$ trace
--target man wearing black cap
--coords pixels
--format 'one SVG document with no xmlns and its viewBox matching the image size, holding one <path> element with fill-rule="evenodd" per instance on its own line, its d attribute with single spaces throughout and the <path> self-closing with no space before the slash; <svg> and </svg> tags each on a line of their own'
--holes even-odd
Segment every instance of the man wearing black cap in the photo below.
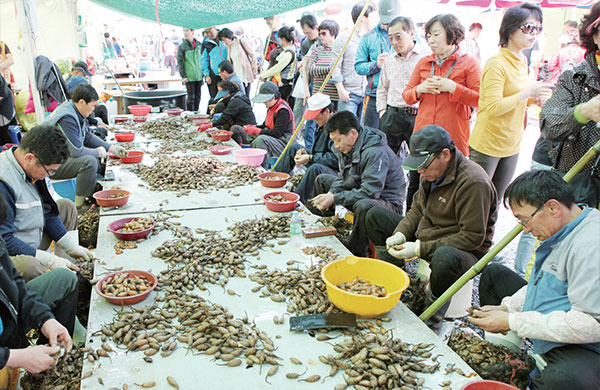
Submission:
<svg viewBox="0 0 600 390">
<path fill-rule="evenodd" d="M 402 168 L 420 172 L 421 182 L 410 209 L 404 217 L 379 207 L 372 208 L 365 218 L 369 238 L 375 246 L 379 258 L 403 267 L 405 259 L 417 257 L 429 261 L 431 269 L 430 282 L 427 292 L 428 306 L 491 248 L 494 226 L 497 214 L 497 193 L 489 177 L 479 165 L 465 158 L 450 139 L 448 132 L 438 125 L 428 125 L 414 133 L 410 139 L 410 152 Z M 441 321 L 450 301 L 430 318 L 430 327 L 435 330 Z"/>
</svg>

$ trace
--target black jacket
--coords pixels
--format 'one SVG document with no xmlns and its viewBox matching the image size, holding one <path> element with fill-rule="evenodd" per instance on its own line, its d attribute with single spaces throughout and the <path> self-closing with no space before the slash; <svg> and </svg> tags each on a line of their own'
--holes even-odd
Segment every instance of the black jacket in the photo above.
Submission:
<svg viewBox="0 0 600 390">
<path fill-rule="evenodd" d="M 35 60 L 35 75 L 37 84 L 37 88 L 42 94 L 42 102 L 43 106 L 47 107 L 51 105 L 50 97 L 60 104 L 66 100 L 66 96 L 67 86 L 57 65 L 46 57 L 42 55 L 38 55 Z"/>
<path fill-rule="evenodd" d="M 338 160 L 336 155 L 334 152 L 335 148 L 333 142 L 326 131 L 322 127 L 318 127 L 315 133 L 315 137 L 312 149 L 312 159 L 308 165 L 316 163 L 326 166 L 337 171 L 339 170 Z"/>
<path fill-rule="evenodd" d="M 367 127 L 362 127 L 359 132 L 359 136 L 351 152 L 346 155 L 335 148 L 339 164 L 339 175 L 328 190 L 334 194 L 335 205 L 342 205 L 347 208 L 352 208 L 355 203 L 362 199 L 384 199 L 395 205 L 400 206 L 405 202 L 406 184 L 400 161 L 387 144 L 386 135 L 380 130 Z"/>
<path fill-rule="evenodd" d="M 36 292 L 28 288 L 24 279 L 18 272 L 9 256 L 5 242 L 0 237 L 0 316 L 3 328 L 0 337 L 0 369 L 5 366 L 9 357 L 9 348 L 23 348 L 29 345 L 25 335 L 28 330 L 32 328 L 39 329 L 49 319 L 54 317 L 49 307 Z"/>
<path fill-rule="evenodd" d="M 244 126 L 249 124 L 256 125 L 256 121 L 250 101 L 244 92 L 240 91 L 235 94 L 236 95 L 226 97 L 223 101 L 219 103 L 224 105 L 225 107 L 220 118 L 212 122 L 212 125 L 216 127 L 222 126 L 228 128 L 234 125 Z"/>
</svg>

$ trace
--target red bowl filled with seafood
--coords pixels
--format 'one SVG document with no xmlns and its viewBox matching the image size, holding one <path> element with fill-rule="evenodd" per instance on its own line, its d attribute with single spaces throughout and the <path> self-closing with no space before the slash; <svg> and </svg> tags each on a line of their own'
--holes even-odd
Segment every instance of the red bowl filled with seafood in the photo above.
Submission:
<svg viewBox="0 0 600 390">
<path fill-rule="evenodd" d="M 290 176 L 289 174 L 281 172 L 265 172 L 258 175 L 259 180 L 264 187 L 273 188 L 277 188 L 285 186 Z"/>
<path fill-rule="evenodd" d="M 170 116 L 176 116 L 180 115 L 183 111 L 183 109 L 179 108 L 172 108 L 170 109 L 166 109 L 166 113 Z"/>
<path fill-rule="evenodd" d="M 156 222 L 150 218 L 136 217 L 129 217 L 120 219 L 109 224 L 108 230 L 114 234 L 116 238 L 127 241 L 137 240 L 147 237 L 155 226 Z"/>
<path fill-rule="evenodd" d="M 129 164 L 134 163 L 138 163 L 142 161 L 144 155 L 144 151 L 128 151 L 128 155 L 125 157 L 121 157 L 121 161 L 124 163 Z"/>
<path fill-rule="evenodd" d="M 97 294 L 106 299 L 109 303 L 119 305 L 131 305 L 145 300 L 156 287 L 158 282 L 156 277 L 152 274 L 148 272 L 140 270 L 128 270 L 115 272 L 105 276 L 96 283 L 95 287 Z"/>
<path fill-rule="evenodd" d="M 279 191 L 281 192 L 271 192 L 264 195 L 263 199 L 268 210 L 276 212 L 285 212 L 294 210 L 298 201 L 300 197 L 299 195 L 291 192 Z"/>
<path fill-rule="evenodd" d="M 228 141 L 231 139 L 233 132 L 225 130 L 215 130 L 210 133 L 210 136 L 216 141 Z"/>
<path fill-rule="evenodd" d="M 108 190 L 99 191 L 93 194 L 94 199 L 96 200 L 99 206 L 106 207 L 110 207 L 121 206 L 125 205 L 128 201 L 131 192 L 125 190 L 119 189 L 110 189 Z"/>
</svg>

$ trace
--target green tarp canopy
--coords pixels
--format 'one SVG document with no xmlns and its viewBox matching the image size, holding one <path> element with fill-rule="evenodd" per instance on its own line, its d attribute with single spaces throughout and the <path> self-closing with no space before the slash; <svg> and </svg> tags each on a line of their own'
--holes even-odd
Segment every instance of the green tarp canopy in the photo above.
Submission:
<svg viewBox="0 0 600 390">
<path fill-rule="evenodd" d="M 197 29 L 225 24 L 243 20 L 270 16 L 310 5 L 321 0 L 158 0 L 158 15 L 161 23 Z M 157 0 L 91 0 L 99 5 L 127 14 L 152 21 L 157 21 L 156 7 Z"/>
</svg>

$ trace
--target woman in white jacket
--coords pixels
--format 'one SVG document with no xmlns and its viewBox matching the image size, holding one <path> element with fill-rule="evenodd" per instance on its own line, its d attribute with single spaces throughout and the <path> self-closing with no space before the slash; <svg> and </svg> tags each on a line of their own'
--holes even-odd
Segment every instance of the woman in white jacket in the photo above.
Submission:
<svg viewBox="0 0 600 390">
<path fill-rule="evenodd" d="M 223 28 L 218 35 L 218 39 L 225 43 L 227 47 L 228 59 L 233 65 L 234 69 L 234 73 L 238 75 L 244 84 L 246 94 L 249 98 L 250 87 L 251 83 L 255 81 L 258 74 L 258 65 L 256 57 L 251 45 L 245 37 L 236 37 L 234 33 L 228 28 Z"/>
</svg>

